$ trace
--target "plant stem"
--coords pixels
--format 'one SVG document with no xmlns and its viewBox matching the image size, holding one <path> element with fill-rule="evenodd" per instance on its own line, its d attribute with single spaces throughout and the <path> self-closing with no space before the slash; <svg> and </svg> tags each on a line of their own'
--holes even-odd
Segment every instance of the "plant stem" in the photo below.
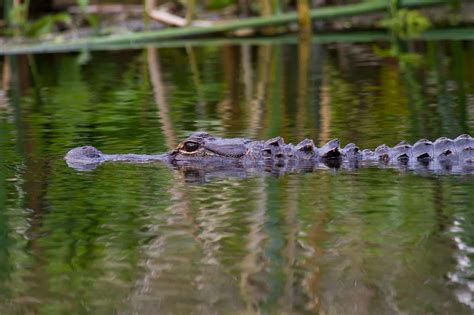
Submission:
<svg viewBox="0 0 474 315">
<path fill-rule="evenodd" d="M 287 24 L 298 20 L 298 15 L 294 12 L 277 15 L 264 17 L 254 17 L 228 22 L 219 23 L 206 27 L 191 26 L 178 28 L 169 28 L 161 30 L 136 33 L 87 38 L 62 42 L 43 42 L 21 45 L 11 45 L 4 43 L 0 48 L 0 54 L 10 54 L 33 49 L 37 52 L 60 51 L 65 51 L 72 49 L 97 48 L 116 45 L 125 45 L 132 46 L 142 42 L 154 41 L 168 39 L 174 39 L 199 35 L 208 35 L 230 31 L 248 27 L 262 27 Z M 386 11 L 390 3 L 386 1 L 371 1 L 343 6 L 336 6 L 319 8 L 310 11 L 310 17 L 313 19 L 329 19 L 380 11 Z M 447 0 L 405 0 L 402 6 L 426 5 L 445 4 Z"/>
<path fill-rule="evenodd" d="M 190 25 L 192 22 L 194 16 L 195 6 L 195 0 L 188 0 L 187 2 L 186 21 L 186 25 Z"/>
<path fill-rule="evenodd" d="M 280 0 L 275 0 L 271 1 L 273 2 L 273 10 L 276 15 L 277 13 L 277 15 L 282 13 L 282 9 L 281 2 Z"/>
<path fill-rule="evenodd" d="M 271 16 L 272 12 L 272 9 L 271 4 L 269 0 L 259 0 L 260 14 L 262 17 L 265 16 Z"/>
<path fill-rule="evenodd" d="M 298 0 L 298 6 L 297 4 L 298 12 L 298 18 L 300 34 L 304 37 L 308 37 L 311 35 L 312 31 L 312 26 L 310 12 L 310 6 L 308 0 Z"/>
<path fill-rule="evenodd" d="M 3 14 L 5 22 L 8 24 L 10 24 L 10 21 L 9 14 L 13 6 L 13 0 L 5 0 L 4 3 L 4 10 Z"/>
</svg>

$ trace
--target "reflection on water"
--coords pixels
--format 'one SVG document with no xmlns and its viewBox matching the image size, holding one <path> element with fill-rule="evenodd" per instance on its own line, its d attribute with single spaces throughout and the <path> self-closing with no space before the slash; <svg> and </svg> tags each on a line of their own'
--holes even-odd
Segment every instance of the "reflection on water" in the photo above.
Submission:
<svg viewBox="0 0 474 315">
<path fill-rule="evenodd" d="M 448 273 L 449 280 L 453 283 L 459 285 L 459 289 L 455 291 L 455 295 L 460 302 L 467 305 L 472 309 L 474 309 L 474 281 L 472 280 L 474 273 L 472 261 L 472 256 L 474 253 L 474 247 L 466 244 L 462 239 L 465 230 L 462 226 L 465 220 L 461 215 L 453 221 L 453 226 L 449 229 L 453 234 L 453 239 L 458 251 L 453 254 L 456 261 L 456 266 L 453 272 Z"/>
<path fill-rule="evenodd" d="M 191 183 L 184 173 L 158 165 L 105 164 L 90 172 L 78 172 L 67 167 L 61 158 L 68 149 L 87 143 L 107 152 L 162 153 L 193 130 L 207 130 L 221 136 L 239 136 L 262 139 L 280 135 L 293 142 L 309 137 L 319 144 L 333 137 L 365 147 L 425 137 L 452 136 L 474 131 L 474 109 L 473 42 L 442 42 L 407 43 L 406 53 L 420 53 L 422 64 L 400 56 L 384 57 L 374 52 L 374 44 L 313 44 L 302 42 L 298 45 L 252 45 L 191 47 L 93 53 L 88 64 L 80 65 L 77 54 L 14 56 L 1 59 L 0 128 L 0 314 L 35 313 L 153 314 L 222 313 L 314 313 L 337 314 L 432 313 L 469 314 L 474 307 L 473 265 L 474 183 L 472 175 L 435 176 L 386 169 L 324 170 L 306 174 L 251 174 L 245 177 L 219 176 L 202 183 Z"/>
</svg>

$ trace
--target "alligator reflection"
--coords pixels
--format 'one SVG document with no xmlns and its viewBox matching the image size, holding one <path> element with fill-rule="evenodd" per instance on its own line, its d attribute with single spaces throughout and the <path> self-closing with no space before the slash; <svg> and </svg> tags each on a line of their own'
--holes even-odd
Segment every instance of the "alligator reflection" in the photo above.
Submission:
<svg viewBox="0 0 474 315">
<path fill-rule="evenodd" d="M 447 276 L 450 282 L 457 287 L 454 293 L 459 302 L 467 305 L 472 309 L 474 309 L 474 282 L 473 278 L 474 274 L 472 258 L 474 251 L 474 247 L 467 244 L 463 239 L 464 230 L 463 226 L 466 220 L 463 216 L 459 215 L 453 219 L 453 223 L 449 230 L 452 234 L 452 239 L 457 250 L 454 254 L 454 258 L 456 263 L 454 271 L 448 273 Z"/>
</svg>

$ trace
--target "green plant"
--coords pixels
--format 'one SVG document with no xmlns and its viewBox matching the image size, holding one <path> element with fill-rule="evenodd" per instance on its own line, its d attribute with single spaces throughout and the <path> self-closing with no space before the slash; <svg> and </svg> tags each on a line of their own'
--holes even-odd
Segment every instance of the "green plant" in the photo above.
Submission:
<svg viewBox="0 0 474 315">
<path fill-rule="evenodd" d="M 27 0 L 22 3 L 18 3 L 11 8 L 8 15 L 8 21 L 11 28 L 6 30 L 5 34 L 12 35 L 19 35 L 31 37 L 37 37 L 52 32 L 58 23 L 69 25 L 71 24 L 71 19 L 70 15 L 66 13 L 48 14 L 31 23 L 28 22 L 28 14 L 30 1 Z"/>
<path fill-rule="evenodd" d="M 230 0 L 208 0 L 206 4 L 207 9 L 214 10 L 222 9 L 230 5 L 232 5 L 236 3 L 236 1 Z"/>
<path fill-rule="evenodd" d="M 34 22 L 30 24 L 25 25 L 23 34 L 30 37 L 37 37 L 52 32 L 58 23 L 62 23 L 70 26 L 72 20 L 70 15 L 66 13 L 62 12 L 52 15 L 46 15 L 42 17 Z"/>
<path fill-rule="evenodd" d="M 89 4 L 89 0 L 77 0 L 78 6 L 80 7 L 81 15 L 82 18 L 87 21 L 88 24 L 95 29 L 98 29 L 99 23 L 97 15 L 89 14 L 86 11 L 86 9 Z"/>
<path fill-rule="evenodd" d="M 386 19 L 382 19 L 377 26 L 389 29 L 395 33 L 398 37 L 402 38 L 406 38 L 415 37 L 420 34 L 424 31 L 431 27 L 431 23 L 428 18 L 423 15 L 416 10 L 400 9 L 394 13 L 392 17 Z"/>
<path fill-rule="evenodd" d="M 22 33 L 23 28 L 26 26 L 28 17 L 29 4 L 29 0 L 24 1 L 26 2 L 20 3 L 15 3 L 11 5 L 13 5 L 8 13 L 8 23 L 10 28 L 7 32 L 13 33 L 14 35 L 18 35 Z"/>
<path fill-rule="evenodd" d="M 418 53 L 412 52 L 403 52 L 400 48 L 396 43 L 392 43 L 389 48 L 382 48 L 376 45 L 373 46 L 373 50 L 374 54 L 380 57 L 389 58 L 395 58 L 402 64 L 409 65 L 416 68 L 422 65 L 424 61 L 422 55 Z"/>
<path fill-rule="evenodd" d="M 9 11 L 8 20 L 10 27 L 4 33 L 8 35 L 19 35 L 31 37 L 38 37 L 54 31 L 58 24 L 62 24 L 71 27 L 72 25 L 72 17 L 66 12 L 45 15 L 30 24 L 28 20 L 29 0 L 27 0 L 22 3 L 16 5 Z M 77 0 L 77 4 L 79 5 L 81 12 L 81 18 L 85 20 L 91 27 L 97 29 L 99 24 L 97 16 L 86 13 L 86 8 L 89 4 L 89 0 Z"/>
</svg>

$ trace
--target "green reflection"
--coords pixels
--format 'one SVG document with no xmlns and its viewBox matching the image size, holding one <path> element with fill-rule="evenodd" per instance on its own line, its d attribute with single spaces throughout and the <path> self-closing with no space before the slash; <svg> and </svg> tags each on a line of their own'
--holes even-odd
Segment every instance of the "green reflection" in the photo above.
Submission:
<svg viewBox="0 0 474 315">
<path fill-rule="evenodd" d="M 0 313 L 83 314 L 134 313 L 338 313 L 436 313 L 469 314 L 472 310 L 472 254 L 474 246 L 472 176 L 439 176 L 382 169 L 364 169 L 353 171 L 321 170 L 308 174 L 289 174 L 278 177 L 271 174 L 211 178 L 201 184 L 187 182 L 186 174 L 154 164 L 105 164 L 90 172 L 75 172 L 61 158 L 69 148 L 91 143 L 105 152 L 160 153 L 189 132 L 202 128 L 220 135 L 266 138 L 281 135 L 294 143 L 308 136 L 320 143 L 332 137 L 370 147 L 425 137 L 450 136 L 473 131 L 472 100 L 474 78 L 471 73 L 473 42 L 405 42 L 406 53 L 418 53 L 425 62 L 416 66 L 395 56 L 383 57 L 375 54 L 371 45 L 354 44 L 222 46 L 92 53 L 89 60 L 78 62 L 78 54 L 39 55 L 11 60 L 10 74 L 2 86 L 9 86 L 5 106 L 0 107 Z"/>
</svg>

